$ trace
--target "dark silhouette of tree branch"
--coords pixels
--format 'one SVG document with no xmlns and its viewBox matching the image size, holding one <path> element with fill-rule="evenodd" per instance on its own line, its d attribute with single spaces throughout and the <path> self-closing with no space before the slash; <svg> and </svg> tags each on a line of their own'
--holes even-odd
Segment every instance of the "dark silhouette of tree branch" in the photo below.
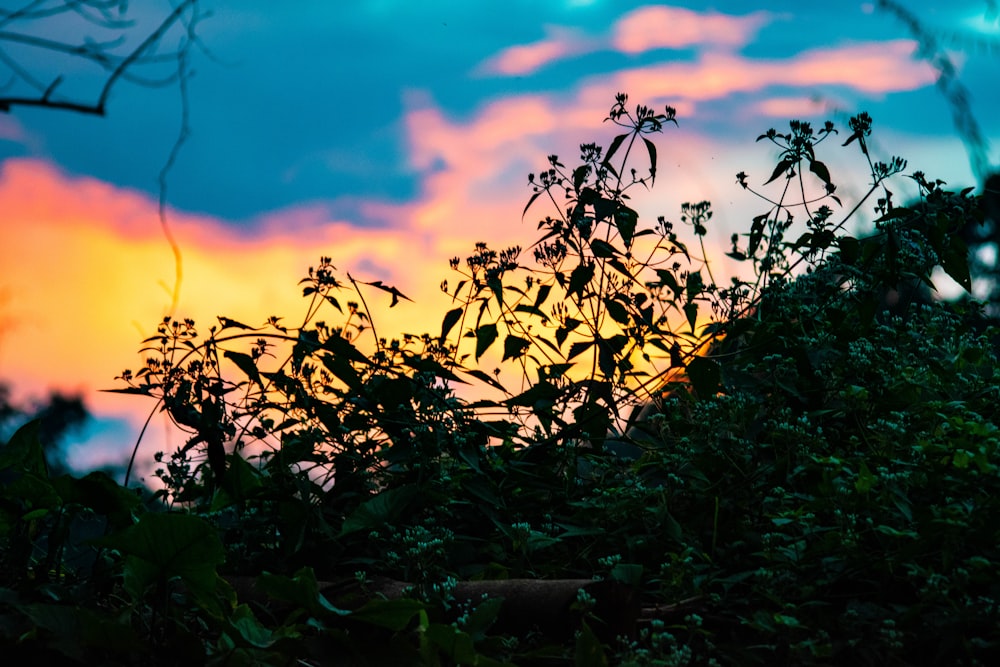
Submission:
<svg viewBox="0 0 1000 667">
<path fill-rule="evenodd" d="M 141 66 L 168 62 L 177 58 L 177 53 L 157 53 L 157 47 L 175 24 L 182 23 L 189 36 L 193 30 L 193 22 L 185 22 L 185 16 L 197 17 L 196 6 L 199 0 L 181 0 L 135 48 L 124 54 L 113 52 L 127 41 L 123 33 L 112 39 L 97 41 L 86 37 L 79 44 L 39 36 L 27 30 L 49 21 L 64 20 L 73 14 L 103 30 L 124 31 L 134 28 L 135 22 L 125 17 L 128 10 L 127 0 L 61 0 L 53 4 L 47 0 L 33 0 L 18 10 L 0 12 L 0 62 L 10 70 L 11 78 L 2 88 L 12 88 L 19 82 L 34 90 L 35 94 L 0 95 L 0 111 L 8 112 L 15 106 L 56 109 L 101 116 L 105 115 L 110 94 L 118 81 L 124 79 L 145 85 L 165 85 L 175 80 L 179 73 L 162 80 L 140 78 L 131 70 Z M 56 92 L 64 82 L 64 75 L 59 74 L 46 84 L 6 50 L 5 45 L 19 45 L 35 51 L 61 54 L 90 61 L 108 72 L 96 101 L 59 97 Z M 196 41 L 187 36 L 178 52 L 189 47 Z M 16 24 L 28 24 L 25 31 L 9 29 Z"/>
</svg>

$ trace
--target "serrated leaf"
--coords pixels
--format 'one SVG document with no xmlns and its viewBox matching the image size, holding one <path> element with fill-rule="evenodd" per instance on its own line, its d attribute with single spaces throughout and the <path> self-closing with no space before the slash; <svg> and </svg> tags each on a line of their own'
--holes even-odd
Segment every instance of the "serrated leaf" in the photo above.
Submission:
<svg viewBox="0 0 1000 667">
<path fill-rule="evenodd" d="M 582 300 L 584 290 L 593 278 L 595 271 L 595 265 L 592 263 L 585 263 L 577 266 L 571 274 L 567 291 L 567 297 L 571 297 L 575 294 L 579 295 Z"/>
<path fill-rule="evenodd" d="M 619 301 L 614 299 L 609 298 L 605 300 L 605 305 L 611 317 L 618 323 L 626 326 L 630 323 L 630 319 L 628 311 L 624 305 Z"/>
<path fill-rule="evenodd" d="M 504 341 L 504 354 L 502 361 L 512 358 L 520 358 L 526 349 L 530 347 L 530 342 L 523 338 L 509 334 Z"/>
<path fill-rule="evenodd" d="M 540 286 L 534 302 L 534 305 L 536 308 L 541 306 L 547 299 L 550 293 L 551 289 L 551 285 L 547 284 L 544 284 Z"/>
<path fill-rule="evenodd" d="M 572 344 L 569 353 L 566 358 L 569 360 L 581 354 L 594 345 L 595 341 L 591 340 L 589 341 L 579 341 Z"/>
<path fill-rule="evenodd" d="M 496 324 L 491 323 L 480 326 L 475 330 L 476 342 L 476 348 L 475 357 L 477 361 L 495 341 L 498 337 L 498 332 Z"/>
</svg>

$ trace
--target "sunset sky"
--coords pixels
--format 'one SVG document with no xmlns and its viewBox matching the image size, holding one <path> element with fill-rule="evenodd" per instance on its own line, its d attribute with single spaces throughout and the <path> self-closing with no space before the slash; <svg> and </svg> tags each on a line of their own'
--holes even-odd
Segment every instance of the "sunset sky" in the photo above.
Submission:
<svg viewBox="0 0 1000 667">
<path fill-rule="evenodd" d="M 436 331 L 447 306 L 437 287 L 449 274 L 448 257 L 469 255 L 476 241 L 527 246 L 535 239 L 535 216 L 520 217 L 529 194 L 526 175 L 544 168 L 552 152 L 575 164 L 580 142 L 607 144 L 616 133 L 604 120 L 617 92 L 628 92 L 631 105 L 675 106 L 679 120 L 658 141 L 660 160 L 656 189 L 634 202 L 643 218 L 678 218 L 680 202 L 710 199 L 716 208 L 709 236 L 721 247 L 759 211 L 760 204 L 736 185 L 735 174 L 745 170 L 756 185 L 768 177 L 775 151 L 754 139 L 770 127 L 785 129 L 789 118 L 838 123 L 865 109 L 875 118 L 874 152 L 885 161 L 892 153 L 955 188 L 978 184 L 931 65 L 915 56 L 916 42 L 898 17 L 862 2 L 767 2 L 752 10 L 743 2 L 649 4 L 606 0 L 406 1 L 242 0 L 238 3 L 204 0 L 188 87 L 190 134 L 168 176 L 169 224 L 183 255 L 183 278 L 175 314 L 208 327 L 218 314 L 257 325 L 274 314 L 293 324 L 304 312 L 298 281 L 322 254 L 358 278 L 392 283 L 415 301 L 384 312 L 386 331 Z M 85 469 L 128 456 L 152 402 L 101 392 L 124 368 L 139 368 L 138 344 L 170 310 L 175 261 L 157 216 L 158 180 L 182 121 L 178 87 L 151 88 L 121 80 L 112 94 L 106 118 L 22 106 L 0 116 L 0 377 L 20 398 L 44 396 L 49 389 L 82 392 L 95 420 L 71 447 L 71 463 Z M 1000 166 L 1000 23 L 983 0 L 945 2 L 903 1 L 950 49 L 986 140 L 990 164 Z M 65 73 L 59 94 L 96 98 L 102 84 L 95 71 L 49 53 L 2 47 L 43 81 Z M 844 198 L 863 190 L 865 173 L 856 153 L 831 143 L 829 162 Z M 167 0 L 130 2 L 140 27 L 171 11 Z M 147 459 L 172 439 L 160 427 L 139 455 Z M 0 82 L 13 78 L 9 66 L 0 61 Z M 171 32 L 163 42 L 168 51 L 180 36 Z"/>
</svg>

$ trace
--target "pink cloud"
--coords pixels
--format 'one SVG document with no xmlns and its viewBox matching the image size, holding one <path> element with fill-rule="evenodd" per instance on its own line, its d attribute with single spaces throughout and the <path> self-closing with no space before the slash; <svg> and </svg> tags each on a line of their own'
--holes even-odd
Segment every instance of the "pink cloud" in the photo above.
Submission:
<svg viewBox="0 0 1000 667">
<path fill-rule="evenodd" d="M 480 65 L 477 71 L 487 74 L 497 74 L 507 76 L 515 76 L 531 74 L 548 64 L 591 49 L 586 40 L 574 31 L 559 27 L 546 26 L 545 31 L 547 35 L 544 39 L 528 44 L 512 46 L 503 50 Z"/>
<path fill-rule="evenodd" d="M 624 71 L 610 78 L 615 89 L 626 90 L 637 99 L 685 98 L 702 101 L 723 98 L 731 94 L 760 91 L 770 86 L 796 86 L 811 90 L 827 86 L 844 86 L 869 94 L 879 95 L 889 92 L 912 90 L 932 84 L 935 79 L 933 71 L 926 65 L 911 58 L 915 44 L 910 40 L 897 40 L 888 42 L 855 44 L 847 46 L 809 50 L 791 59 L 779 60 L 752 60 L 736 55 L 710 52 L 694 63 L 668 63 Z M 610 82 L 605 78 L 590 85 L 607 88 Z"/>
<path fill-rule="evenodd" d="M 727 15 L 712 11 L 702 13 L 683 8 L 664 6 L 648 6 L 633 11 L 627 14 L 614 25 L 611 43 L 616 50 L 633 54 L 660 48 L 681 48 L 693 46 L 711 46 L 731 48 L 738 48 L 748 43 L 760 28 L 773 18 L 768 12 L 757 12 L 741 17 Z"/>
</svg>

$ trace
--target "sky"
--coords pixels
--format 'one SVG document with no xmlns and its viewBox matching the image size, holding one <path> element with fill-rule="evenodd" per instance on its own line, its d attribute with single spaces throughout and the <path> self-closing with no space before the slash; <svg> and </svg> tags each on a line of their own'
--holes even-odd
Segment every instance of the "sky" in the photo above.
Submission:
<svg viewBox="0 0 1000 667">
<path fill-rule="evenodd" d="M 677 108 L 679 122 L 658 139 L 660 161 L 656 187 L 634 201 L 642 219 L 678 218 L 680 203 L 708 199 L 714 203 L 710 248 L 723 248 L 732 232 L 744 230 L 761 205 L 736 185 L 735 174 L 745 170 L 755 184 L 766 180 L 776 152 L 755 138 L 770 127 L 784 130 L 790 117 L 845 127 L 848 116 L 867 110 L 875 120 L 873 147 L 880 160 L 895 155 L 955 188 L 978 185 L 966 146 L 959 137 L 933 67 L 916 55 L 917 43 L 898 16 L 865 2 L 673 3 L 579 0 L 481 2 L 370 0 L 356 2 L 243 0 L 235 2 L 202 0 L 185 89 L 120 80 L 110 94 L 104 118 L 53 109 L 18 107 L 0 117 L 0 378 L 22 399 L 42 398 L 49 390 L 81 393 L 95 419 L 69 447 L 70 463 L 82 469 L 120 461 L 130 453 L 152 402 L 98 391 L 117 386 L 115 375 L 141 366 L 140 343 L 167 313 L 208 325 L 221 315 L 257 325 L 273 314 L 293 322 L 305 312 L 298 281 L 322 254 L 359 279 L 393 284 L 414 301 L 390 310 L 376 303 L 386 332 L 437 331 L 448 303 L 438 290 L 452 256 L 467 257 L 476 241 L 527 247 L 536 239 L 534 212 L 522 218 L 529 172 L 540 171 L 551 153 L 573 164 L 584 141 L 607 145 L 616 132 L 604 120 L 617 92 L 628 92 L 631 104 Z M 949 50 L 985 138 L 987 162 L 1000 169 L 1000 69 L 1000 26 L 993 1 L 937 2 L 902 1 Z M 0 40 L 0 97 L 20 91 L 24 72 L 44 83 L 62 75 L 52 99 L 97 99 L 104 79 L 74 58 Z M 2 27 L 74 43 L 110 36 L 93 25 L 63 19 Z M 834 143 L 827 158 L 843 197 L 855 196 L 866 185 L 858 154 Z M 176 293 L 174 256 L 159 218 L 160 178 L 185 119 L 189 133 L 165 177 L 168 228 L 183 256 L 182 280 Z M 127 4 L 133 24 L 122 50 L 172 9 L 167 0 L 139 0 Z M 160 425 L 143 442 L 139 460 L 183 441 Z M 174 29 L 160 42 L 163 53 L 175 48 L 182 35 Z M 141 73 L 155 78 L 169 72 L 169 61 Z"/>
</svg>

